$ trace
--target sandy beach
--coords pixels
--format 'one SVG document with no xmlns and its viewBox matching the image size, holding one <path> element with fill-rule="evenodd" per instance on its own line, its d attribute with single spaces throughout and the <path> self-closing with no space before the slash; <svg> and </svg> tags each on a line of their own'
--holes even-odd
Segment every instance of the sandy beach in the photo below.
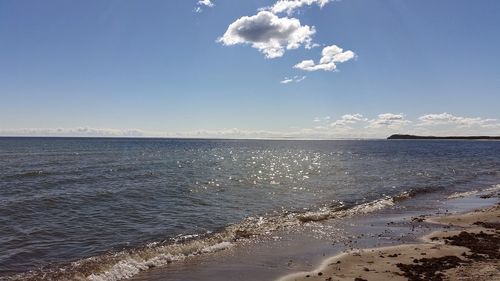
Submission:
<svg viewBox="0 0 500 281">
<path fill-rule="evenodd" d="M 344 280 L 354 280 L 358 281 L 369 280 L 462 280 L 500 280 L 500 204 L 467 213 L 436 217 L 416 217 L 415 220 L 442 225 L 450 229 L 446 230 L 433 232 L 420 238 L 421 243 L 408 244 L 376 248 L 351 250 L 327 259 L 314 271 L 296 273 L 279 278 L 278 281 L 286 281 L 319 280 L 325 281 Z"/>
</svg>

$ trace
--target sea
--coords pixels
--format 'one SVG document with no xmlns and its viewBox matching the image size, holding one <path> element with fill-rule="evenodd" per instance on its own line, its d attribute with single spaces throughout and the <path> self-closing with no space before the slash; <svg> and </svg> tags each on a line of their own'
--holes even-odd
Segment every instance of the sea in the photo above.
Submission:
<svg viewBox="0 0 500 281">
<path fill-rule="evenodd" d="M 0 141 L 0 280 L 73 280 L 110 281 L 125 280 L 150 269 L 170 265 L 193 256 L 211 255 L 248 239 L 313 222 L 379 210 L 421 194 L 430 193 L 446 197 L 500 187 L 500 141 L 394 140 L 243 140 L 187 139 L 89 138 L 46 138 L 2 137 Z"/>
</svg>

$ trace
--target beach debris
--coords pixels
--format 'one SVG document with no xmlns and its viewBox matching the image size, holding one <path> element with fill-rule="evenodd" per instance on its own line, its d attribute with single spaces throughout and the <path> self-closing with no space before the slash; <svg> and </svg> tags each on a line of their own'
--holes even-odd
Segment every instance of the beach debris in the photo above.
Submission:
<svg viewBox="0 0 500 281">
<path fill-rule="evenodd" d="M 455 256 L 442 256 L 444 257 L 430 258 L 425 258 L 417 260 L 413 260 L 414 264 L 404 264 L 400 263 L 396 264 L 399 269 L 403 272 L 403 276 L 407 277 L 409 281 L 422 281 L 426 280 L 433 281 L 442 281 L 444 276 L 442 271 L 447 269 L 454 268 L 467 262 Z"/>
</svg>

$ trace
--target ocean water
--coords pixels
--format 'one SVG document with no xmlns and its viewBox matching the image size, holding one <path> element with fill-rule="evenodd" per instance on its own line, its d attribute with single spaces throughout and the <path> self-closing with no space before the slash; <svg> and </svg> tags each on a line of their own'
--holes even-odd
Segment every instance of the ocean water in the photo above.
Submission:
<svg viewBox="0 0 500 281">
<path fill-rule="evenodd" d="M 304 223 L 371 211 L 395 204 L 399 201 L 423 192 L 449 195 L 495 186 L 500 183 L 500 141 L 421 141 L 345 140 L 323 141 L 138 139 L 32 138 L 0 138 L 0 280 L 119 280 L 131 277 L 141 271 L 181 260 L 191 255 L 201 255 L 224 249 L 241 240 Z"/>
</svg>

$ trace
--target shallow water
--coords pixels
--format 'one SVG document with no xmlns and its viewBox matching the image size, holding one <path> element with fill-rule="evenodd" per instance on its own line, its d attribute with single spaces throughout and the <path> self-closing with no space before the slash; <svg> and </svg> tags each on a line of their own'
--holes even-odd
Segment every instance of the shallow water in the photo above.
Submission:
<svg viewBox="0 0 500 281">
<path fill-rule="evenodd" d="M 346 214 L 346 210 L 365 212 L 397 203 L 393 196 L 405 197 L 423 192 L 450 194 L 490 186 L 500 182 L 500 142 L 468 141 L 304 141 L 117 139 L 43 138 L 0 138 L 0 276 L 12 275 L 48 265 L 46 271 L 68 266 L 86 276 L 94 275 L 94 280 L 109 280 L 111 275 L 101 274 L 114 269 L 114 277 L 121 268 L 113 266 L 132 254 L 145 263 L 135 265 L 138 271 L 177 260 L 181 256 L 215 251 L 239 239 L 271 231 L 306 221 L 323 219 Z M 88 257 L 99 257 L 83 266 L 65 264 Z M 122 277 L 128 277 L 138 273 L 133 270 Z M 186 238 L 188 234 L 200 235 Z"/>
</svg>

